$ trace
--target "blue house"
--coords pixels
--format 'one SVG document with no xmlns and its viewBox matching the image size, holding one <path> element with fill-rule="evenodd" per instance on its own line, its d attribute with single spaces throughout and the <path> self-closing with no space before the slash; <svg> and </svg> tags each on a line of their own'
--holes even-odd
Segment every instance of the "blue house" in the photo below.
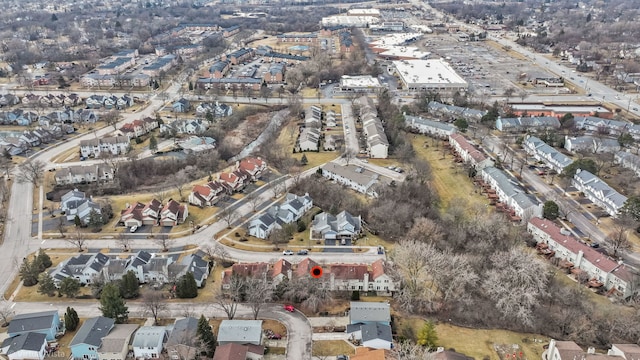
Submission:
<svg viewBox="0 0 640 360">
<path fill-rule="evenodd" d="M 43 334 L 46 336 L 46 340 L 51 341 L 55 340 L 56 334 L 64 332 L 64 326 L 62 326 L 58 312 L 55 309 L 50 311 L 38 312 L 36 313 L 22 314 L 15 316 L 8 327 L 8 335 L 11 337 L 32 332 Z"/>
<path fill-rule="evenodd" d="M 190 103 L 187 99 L 183 98 L 181 98 L 181 99 L 174 103 L 172 106 L 174 112 L 178 112 L 182 113 L 186 112 L 190 110 Z"/>
<path fill-rule="evenodd" d="M 74 359 L 82 359 L 97 360 L 99 357 L 97 351 L 101 344 L 104 337 L 109 334 L 109 333 L 114 326 L 115 320 L 113 319 L 99 316 L 92 318 L 86 320 L 77 332 L 70 344 L 71 353 Z"/>
</svg>

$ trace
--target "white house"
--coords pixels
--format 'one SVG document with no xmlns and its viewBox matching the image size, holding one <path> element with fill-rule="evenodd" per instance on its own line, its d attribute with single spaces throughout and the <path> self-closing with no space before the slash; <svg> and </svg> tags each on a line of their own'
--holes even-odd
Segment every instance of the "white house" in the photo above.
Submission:
<svg viewBox="0 0 640 360">
<path fill-rule="evenodd" d="M 107 164 L 96 164 L 98 165 L 78 166 L 72 166 L 60 169 L 55 174 L 55 180 L 58 185 L 78 184 L 98 182 L 104 182 L 113 180 L 115 172 L 114 168 Z"/>
<path fill-rule="evenodd" d="M 145 359 L 160 358 L 164 344 L 167 338 L 167 328 L 163 326 L 142 326 L 136 332 L 132 344 L 135 359 Z"/>
<path fill-rule="evenodd" d="M 534 157 L 536 160 L 545 162 L 545 164 L 558 173 L 562 173 L 565 167 L 571 164 L 574 160 L 561 153 L 538 138 L 533 136 L 528 135 L 522 145 L 526 152 Z"/>
<path fill-rule="evenodd" d="M 375 349 L 391 349 L 393 341 L 391 327 L 388 325 L 377 323 L 373 323 L 369 324 L 362 324 L 355 326 L 350 326 L 351 330 L 348 327 L 347 331 L 352 330 L 350 333 L 355 339 L 362 341 L 362 346 Z"/>
<path fill-rule="evenodd" d="M 620 150 L 620 144 L 617 139 L 588 136 L 570 137 L 565 135 L 565 149 L 570 152 L 574 153 L 582 151 L 593 153 L 605 153 L 616 152 Z"/>
<path fill-rule="evenodd" d="M 550 220 L 535 217 L 528 222 L 527 229 L 539 245 L 537 248 L 547 250 L 548 254 L 568 262 L 568 266 L 576 276 L 581 272 L 587 273 L 591 287 L 598 287 L 602 286 L 609 291 L 615 291 L 624 298 L 632 295 L 633 289 L 631 285 L 632 277 L 627 267 L 622 263 L 614 260 L 599 252 L 570 235 L 568 231 L 559 227 Z"/>
<path fill-rule="evenodd" d="M 82 157 L 93 157 L 97 158 L 104 154 L 121 155 L 126 153 L 130 146 L 130 141 L 128 137 L 124 136 L 117 136 L 113 137 L 107 137 L 99 139 L 80 140 L 80 150 Z"/>
<path fill-rule="evenodd" d="M 7 356 L 9 360 L 43 360 L 45 357 L 47 342 L 45 334 L 33 332 L 27 332 L 29 333 L 22 334 L 12 337 L 6 338 L 2 344 L 2 354 Z"/>
<path fill-rule="evenodd" d="M 298 196 L 287 192 L 285 200 L 281 205 L 275 205 L 266 210 L 266 213 L 250 221 L 248 226 L 249 234 L 257 238 L 266 239 L 274 228 L 281 228 L 281 225 L 295 222 L 301 218 L 306 211 L 310 210 L 313 206 L 313 201 L 307 193 L 303 196 Z"/>
<path fill-rule="evenodd" d="M 361 231 L 362 221 L 360 216 L 354 216 L 344 210 L 335 216 L 325 212 L 319 214 L 314 217 L 310 231 L 312 239 L 337 240 L 350 240 L 357 236 Z"/>
<path fill-rule="evenodd" d="M 182 204 L 172 199 L 170 199 L 160 212 L 160 226 L 175 226 L 184 223 L 188 215 L 188 204 Z"/>
<path fill-rule="evenodd" d="M 189 196 L 188 200 L 189 204 L 195 205 L 201 207 L 209 206 L 213 206 L 223 197 L 228 194 L 227 189 L 224 185 L 219 182 L 215 181 L 211 181 L 206 184 L 202 185 L 195 185 L 192 190 Z"/>
<path fill-rule="evenodd" d="M 495 191 L 498 198 L 510 211 L 509 215 L 513 221 L 527 221 L 531 218 L 537 216 L 541 216 L 542 212 L 542 204 L 532 195 L 526 193 L 519 185 L 517 181 L 506 173 L 494 167 L 485 167 L 481 172 L 482 180 L 487 184 Z"/>
<path fill-rule="evenodd" d="M 618 151 L 614 156 L 614 162 L 625 168 L 632 170 L 636 175 L 640 177 L 640 156 L 631 153 L 627 151 Z"/>
<path fill-rule="evenodd" d="M 627 197 L 619 193 L 599 178 L 586 170 L 578 169 L 572 181 L 572 185 L 576 187 L 577 190 L 581 192 L 596 205 L 604 209 L 610 216 L 615 217 L 617 216 L 619 211 L 624 205 L 627 200 Z"/>
<path fill-rule="evenodd" d="M 249 344 L 256 345 L 261 345 L 262 341 L 262 320 L 223 320 L 220 324 L 218 331 L 217 340 L 220 346 L 221 345 L 232 343 L 243 345 Z"/>
<path fill-rule="evenodd" d="M 458 133 L 453 133 L 449 135 L 449 141 L 450 145 L 465 163 L 469 163 L 473 167 L 478 170 L 494 165 L 493 161 L 481 150 L 475 146 L 464 136 Z"/>
<path fill-rule="evenodd" d="M 321 167 L 323 177 L 333 180 L 342 185 L 348 186 L 352 189 L 372 197 L 377 197 L 378 195 L 376 189 L 377 186 L 387 186 L 393 181 L 387 177 L 364 168 L 351 164 L 345 166 L 330 161 Z"/>
<path fill-rule="evenodd" d="M 115 324 L 113 328 L 109 334 L 102 338 L 101 345 L 97 348 L 98 360 L 126 360 L 129 349 L 129 344 L 134 332 L 138 329 L 138 324 Z"/>
<path fill-rule="evenodd" d="M 381 121 L 378 116 L 376 107 L 371 98 L 364 96 L 356 100 L 360 107 L 359 115 L 363 125 L 363 133 L 367 141 L 367 148 L 370 158 L 388 158 L 388 153 L 389 143 Z"/>
<path fill-rule="evenodd" d="M 428 135 L 434 137 L 443 139 L 447 139 L 451 135 L 457 131 L 456 127 L 448 123 L 444 122 L 426 119 L 421 117 L 413 116 L 408 115 L 404 114 L 405 124 L 410 131 L 416 132 L 422 134 Z"/>
<path fill-rule="evenodd" d="M 297 151 L 319 151 L 320 133 L 319 128 L 313 127 L 304 127 L 300 132 L 297 142 Z"/>
<path fill-rule="evenodd" d="M 101 253 L 95 253 L 91 254 L 82 254 L 71 258 L 62 262 L 55 268 L 50 270 L 49 274 L 52 278 L 55 284 L 58 285 L 65 278 L 69 277 L 77 279 L 82 285 L 90 284 L 102 274 L 102 270 L 109 262 L 109 257 Z"/>
</svg>

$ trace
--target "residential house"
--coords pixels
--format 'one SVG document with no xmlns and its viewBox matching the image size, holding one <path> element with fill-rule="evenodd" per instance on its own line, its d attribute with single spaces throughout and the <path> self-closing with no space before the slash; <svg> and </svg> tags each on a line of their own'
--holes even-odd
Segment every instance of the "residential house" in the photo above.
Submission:
<svg viewBox="0 0 640 360">
<path fill-rule="evenodd" d="M 88 97 L 87 97 L 85 101 L 86 106 L 90 109 L 98 109 L 104 106 L 105 100 L 106 102 L 107 97 L 103 95 L 92 95 Z"/>
<path fill-rule="evenodd" d="M 97 350 L 99 360 L 126 360 L 129 352 L 129 344 L 134 333 L 138 328 L 138 324 L 115 324 L 109 334 L 103 337 L 100 345 Z"/>
<path fill-rule="evenodd" d="M 262 320 L 223 320 L 220 324 L 218 331 L 217 338 L 218 343 L 220 346 L 233 343 L 233 344 L 248 345 L 246 344 L 258 345 L 262 345 Z"/>
<path fill-rule="evenodd" d="M 229 70 L 230 68 L 230 62 L 228 61 L 216 61 L 209 69 L 209 73 L 212 78 L 220 79 L 224 77 Z"/>
<path fill-rule="evenodd" d="M 228 343 L 230 344 L 221 345 L 216 348 L 213 360 L 259 360 L 263 359 L 264 353 L 264 346 L 252 345 L 242 345 L 234 343 Z"/>
<path fill-rule="evenodd" d="M 525 151 L 539 161 L 543 161 L 545 164 L 558 173 L 562 173 L 565 167 L 569 166 L 573 161 L 572 159 L 561 153 L 538 138 L 533 136 L 527 135 L 525 140 L 522 145 Z"/>
<path fill-rule="evenodd" d="M 572 181 L 572 185 L 576 187 L 577 190 L 583 193 L 591 201 L 598 206 L 602 208 L 612 217 L 616 217 L 627 200 L 627 197 L 621 194 L 607 184 L 598 177 L 587 171 L 586 170 L 578 169 Z"/>
<path fill-rule="evenodd" d="M 104 337 L 109 334 L 115 323 L 114 319 L 99 316 L 85 320 L 81 327 L 77 331 L 70 344 L 69 345 L 73 359 L 80 360 L 84 359 L 95 360 L 99 359 L 98 350 Z"/>
<path fill-rule="evenodd" d="M 515 179 L 503 171 L 493 167 L 486 167 L 481 172 L 482 181 L 491 188 L 493 193 L 489 197 L 495 196 L 500 202 L 497 206 L 501 206 L 503 210 L 507 212 L 511 221 L 527 221 L 532 217 L 541 216 L 542 212 L 542 205 L 532 194 L 527 194 Z"/>
<path fill-rule="evenodd" d="M 627 151 L 618 151 L 614 156 L 614 162 L 625 168 L 632 170 L 636 175 L 636 176 L 640 177 L 640 156 L 631 153 Z"/>
<path fill-rule="evenodd" d="M 300 132 L 296 145 L 296 152 L 315 151 L 315 152 L 319 151 L 319 145 L 320 141 L 321 133 L 320 129 L 315 127 L 303 127 Z"/>
<path fill-rule="evenodd" d="M 276 286 L 280 283 L 286 279 L 292 279 L 292 264 L 284 259 L 279 259 L 273 266 L 270 277 L 273 285 Z"/>
<path fill-rule="evenodd" d="M 267 169 L 267 163 L 259 157 L 247 157 L 236 163 L 236 167 L 242 170 L 250 175 L 251 181 L 256 181 L 260 179 Z"/>
<path fill-rule="evenodd" d="M 572 341 L 558 341 L 552 338 L 548 347 L 543 356 L 543 360 L 569 360 L 586 358 L 586 354 L 579 345 Z"/>
<path fill-rule="evenodd" d="M 604 287 L 609 294 L 616 293 L 625 299 L 633 295 L 632 276 L 630 271 L 624 263 L 619 263 L 576 239 L 565 229 L 561 228 L 549 220 L 538 217 L 530 219 L 527 229 L 537 243 L 537 247 L 542 254 L 555 257 L 563 261 L 562 266 L 577 276 L 581 273 L 585 273 L 591 287 Z"/>
<path fill-rule="evenodd" d="M 280 205 L 275 205 L 267 209 L 265 213 L 249 222 L 248 229 L 250 235 L 262 239 L 266 239 L 273 230 L 285 224 L 290 224 L 296 222 L 303 216 L 306 211 L 310 210 L 313 206 L 313 201 L 307 193 L 303 196 L 298 196 L 294 194 L 288 193 L 284 202 Z"/>
<path fill-rule="evenodd" d="M 360 216 L 354 216 L 344 210 L 335 216 L 325 212 L 320 213 L 314 217 L 310 231 L 310 235 L 312 239 L 337 240 L 348 240 L 350 241 L 355 238 L 360 234 L 362 221 Z"/>
<path fill-rule="evenodd" d="M 228 290 L 233 276 L 237 276 L 242 278 L 253 277 L 259 277 L 267 279 L 269 275 L 269 263 L 240 263 L 232 265 L 231 269 L 225 270 L 222 274 L 222 289 Z"/>
<path fill-rule="evenodd" d="M 461 161 L 469 164 L 477 170 L 481 170 L 487 167 L 493 166 L 494 162 L 481 150 L 474 145 L 464 136 L 458 133 L 454 133 L 448 136 L 450 145 Z"/>
<path fill-rule="evenodd" d="M 293 272 L 293 275 L 298 278 L 306 277 L 310 275 L 310 272 L 315 266 L 319 266 L 319 264 L 311 259 L 307 257 L 300 261 Z"/>
<path fill-rule="evenodd" d="M 200 119 L 194 120 L 176 120 L 170 123 L 160 125 L 160 134 L 190 134 L 197 135 L 202 133 L 207 130 L 210 125 L 208 121 Z"/>
<path fill-rule="evenodd" d="M 104 155 L 104 154 L 119 155 L 125 154 L 128 150 L 130 146 L 130 140 L 125 136 L 117 136 L 113 137 L 107 137 L 99 139 L 80 140 L 80 148 L 81 156 L 85 158 L 90 157 L 98 158 Z"/>
<path fill-rule="evenodd" d="M 608 153 L 620 151 L 620 144 L 617 139 L 588 136 L 570 137 L 565 135 L 565 149 L 573 153 L 584 151 L 591 153 Z"/>
<path fill-rule="evenodd" d="M 200 116 L 205 117 L 209 113 L 215 118 L 227 117 L 232 115 L 233 111 L 232 107 L 226 104 L 220 104 L 217 100 L 215 104 L 207 103 L 202 103 L 196 107 L 196 114 Z"/>
<path fill-rule="evenodd" d="M 56 184 L 60 185 L 79 184 L 83 184 L 97 182 L 106 182 L 114 180 L 115 171 L 113 167 L 107 164 L 97 164 L 99 165 L 75 166 L 66 167 L 56 171 L 54 178 L 55 178 Z"/>
<path fill-rule="evenodd" d="M 363 96 L 356 100 L 360 107 L 359 115 L 363 125 L 363 132 L 367 140 L 367 148 L 370 158 L 388 158 L 388 153 L 389 143 L 380 119 L 378 116 L 376 107 L 372 99 L 366 96 Z"/>
<path fill-rule="evenodd" d="M 446 350 L 445 351 L 443 347 L 438 347 L 435 353 L 432 353 L 433 359 L 434 360 L 474 360 L 474 358 L 465 355 L 452 350 Z"/>
<path fill-rule="evenodd" d="M 160 358 L 167 338 L 167 329 L 163 326 L 141 326 L 136 332 L 132 344 L 135 359 L 151 359 Z"/>
<path fill-rule="evenodd" d="M 11 94 L 3 94 L 1 95 L 0 96 L 0 107 L 11 106 L 16 105 L 20 103 L 20 99 L 16 96 Z"/>
<path fill-rule="evenodd" d="M 31 131 L 25 130 L 18 138 L 30 147 L 32 147 L 39 146 L 41 143 L 41 139 L 37 136 Z"/>
<path fill-rule="evenodd" d="M 410 131 L 428 135 L 434 137 L 444 139 L 448 139 L 450 135 L 456 133 L 457 129 L 456 127 L 448 123 L 439 121 L 426 119 L 421 117 L 413 116 L 408 115 L 404 114 L 405 124 Z"/>
<path fill-rule="evenodd" d="M 116 109 L 120 110 L 125 109 L 134 105 L 134 100 L 131 96 L 125 95 L 124 95 L 118 99 L 116 103 Z"/>
<path fill-rule="evenodd" d="M 610 349 L 608 353 L 609 356 L 615 356 L 622 357 L 626 360 L 636 359 L 640 358 L 640 346 L 636 344 L 612 344 Z"/>
<path fill-rule="evenodd" d="M 179 264 L 175 263 L 170 265 L 168 269 L 170 279 L 175 279 L 185 275 L 188 271 L 192 274 L 198 287 L 204 286 L 206 280 L 211 270 L 210 263 L 204 260 L 201 255 L 196 253 L 184 257 Z"/>
<path fill-rule="evenodd" d="M 350 324 L 363 324 L 378 323 L 387 325 L 391 325 L 390 304 L 387 302 L 363 302 L 351 301 L 350 305 L 349 318 Z"/>
<path fill-rule="evenodd" d="M 184 113 L 189 111 L 191 107 L 190 104 L 189 100 L 185 99 L 186 98 L 182 98 L 177 101 L 178 102 L 173 103 L 172 108 L 174 112 Z"/>
<path fill-rule="evenodd" d="M 428 104 L 428 109 L 429 113 L 435 114 L 443 117 L 450 120 L 454 120 L 458 118 L 463 118 L 477 122 L 481 120 L 483 116 L 488 112 L 479 110 L 456 106 L 443 104 L 438 102 L 433 101 Z"/>
<path fill-rule="evenodd" d="M 560 128 L 560 123 L 557 117 L 550 116 L 532 117 L 505 118 L 497 117 L 495 128 L 500 131 L 507 132 L 527 131 L 529 130 L 533 131 L 554 130 Z"/>
<path fill-rule="evenodd" d="M 129 139 L 139 137 L 149 132 L 146 126 L 147 124 L 145 121 L 138 119 L 125 124 L 120 128 L 120 132 Z"/>
<path fill-rule="evenodd" d="M 7 338 L 3 341 L 1 350 L 3 355 L 4 355 L 10 360 L 41 360 L 45 359 L 47 343 L 46 335 L 34 332 L 30 332 L 22 334 L 16 336 Z"/>
<path fill-rule="evenodd" d="M 391 349 L 393 343 L 391 326 L 377 323 L 372 323 L 368 324 L 363 324 L 351 327 L 351 333 L 348 326 L 347 332 L 350 333 L 353 338 L 362 342 L 362 346 L 375 349 Z"/>
<path fill-rule="evenodd" d="M 347 186 L 354 190 L 372 197 L 378 197 L 377 188 L 379 186 L 386 186 L 391 184 L 394 181 L 385 176 L 367 169 L 351 164 L 345 166 L 330 161 L 321 167 L 323 177 L 336 181 L 339 184 Z"/>
<path fill-rule="evenodd" d="M 9 325 L 7 332 L 8 336 L 12 338 L 21 335 L 25 335 L 29 333 L 36 333 L 45 335 L 46 341 L 54 341 L 59 333 L 64 333 L 64 327 L 62 324 L 57 310 L 48 310 L 50 311 L 45 311 L 33 313 L 21 314 L 14 316 Z"/>
<path fill-rule="evenodd" d="M 187 138 L 181 140 L 177 142 L 177 146 L 182 149 L 185 153 L 189 154 L 194 153 L 198 153 L 215 149 L 216 145 L 216 140 L 210 137 L 202 136 L 190 136 Z"/>
<path fill-rule="evenodd" d="M 369 284 L 369 273 L 368 266 L 364 264 L 331 264 L 328 272 L 329 282 L 329 289 L 333 291 L 366 291 L 370 288 Z"/>
<path fill-rule="evenodd" d="M 268 70 L 264 73 L 263 78 L 265 82 L 270 84 L 277 83 L 283 83 L 285 80 L 285 64 L 278 62 L 279 63 L 274 63 L 269 66 Z"/>
<path fill-rule="evenodd" d="M 252 58 L 254 54 L 253 49 L 249 48 L 242 48 L 227 54 L 223 55 L 221 59 L 223 61 L 227 60 L 233 65 L 237 65 L 246 61 Z"/>
<path fill-rule="evenodd" d="M 61 200 L 60 208 L 62 212 L 68 212 L 69 208 L 71 207 L 71 203 L 83 200 L 86 196 L 84 192 L 78 191 L 78 189 L 74 189 L 62 195 Z"/>
<path fill-rule="evenodd" d="M 171 198 L 164 207 L 160 213 L 160 226 L 175 226 L 184 223 L 188 215 L 188 204 L 181 204 Z"/>
<path fill-rule="evenodd" d="M 385 272 L 385 263 L 383 259 L 379 259 L 371 264 L 372 270 L 370 274 L 370 280 L 373 282 L 369 284 L 369 291 L 374 290 L 380 295 L 392 295 L 392 293 L 396 291 L 396 284 L 392 277 Z"/>
<path fill-rule="evenodd" d="M 266 213 L 250 221 L 248 225 L 248 231 L 249 235 L 262 239 L 267 239 L 272 231 L 275 229 L 280 229 L 281 227 L 276 218 L 269 214 Z"/>
<path fill-rule="evenodd" d="M 233 192 L 237 192 L 241 191 L 245 187 L 248 176 L 246 173 L 232 172 L 221 172 L 218 177 L 219 182 L 223 183 L 227 187 Z"/>
<path fill-rule="evenodd" d="M 210 206 L 214 206 L 217 202 L 228 194 L 227 189 L 224 185 L 219 182 L 215 181 L 211 181 L 206 184 L 202 185 L 195 185 L 192 190 L 189 196 L 188 200 L 189 204 L 195 205 L 201 207 Z"/>
<path fill-rule="evenodd" d="M 166 351 L 171 360 L 191 359 L 196 358 L 200 351 L 199 341 L 197 333 L 198 329 L 198 319 L 190 317 L 180 319 L 176 319 L 174 323 L 169 330 L 170 334 L 165 345 Z"/>
<path fill-rule="evenodd" d="M 349 357 L 350 360 L 382 360 L 391 359 L 390 355 L 387 355 L 388 350 L 380 349 L 374 349 L 366 347 L 357 347 L 355 351 L 355 355 Z M 447 360 L 445 359 L 438 359 L 441 360 Z M 450 360 L 455 360 L 454 358 Z"/>
<path fill-rule="evenodd" d="M 50 270 L 50 275 L 53 279 L 54 283 L 57 285 L 65 278 L 70 277 L 74 278 L 84 285 L 90 284 L 98 278 L 99 278 L 102 273 L 104 268 L 110 260 L 109 257 L 101 253 L 95 253 L 91 254 L 82 254 L 71 258 L 58 264 L 58 266 Z"/>
<path fill-rule="evenodd" d="M 578 129 L 593 133 L 609 134 L 611 135 L 618 136 L 628 130 L 629 130 L 632 124 L 628 122 L 615 120 L 611 120 L 603 118 L 591 116 L 580 116 L 574 118 L 575 127 Z"/>
</svg>

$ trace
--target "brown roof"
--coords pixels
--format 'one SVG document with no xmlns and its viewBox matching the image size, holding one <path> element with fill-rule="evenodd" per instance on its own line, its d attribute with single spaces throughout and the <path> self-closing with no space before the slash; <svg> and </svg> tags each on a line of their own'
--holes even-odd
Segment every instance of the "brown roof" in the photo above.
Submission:
<svg viewBox="0 0 640 360">
<path fill-rule="evenodd" d="M 219 179 L 222 181 L 229 183 L 233 183 L 239 180 L 236 174 L 224 172 L 220 174 Z"/>
<path fill-rule="evenodd" d="M 154 198 L 145 206 L 145 210 L 147 208 L 153 210 L 154 212 L 158 212 L 161 208 L 162 207 L 162 203 L 158 200 Z"/>
<path fill-rule="evenodd" d="M 266 273 L 269 268 L 269 263 L 240 263 L 238 264 L 234 264 L 231 269 L 225 271 L 223 275 L 223 283 L 228 284 L 231 278 L 231 275 L 235 275 L 243 277 L 247 277 Z"/>
<path fill-rule="evenodd" d="M 444 350 L 446 351 L 439 351 L 433 354 L 432 360 L 473 360 L 473 358 L 457 352 L 449 350 Z"/>
<path fill-rule="evenodd" d="M 386 351 L 383 349 L 373 349 L 365 347 L 357 347 L 355 355 L 350 357 L 351 360 L 383 360 L 387 359 L 386 355 Z"/>
<path fill-rule="evenodd" d="M 211 192 L 211 188 L 207 186 L 199 185 L 195 185 L 193 188 L 192 192 L 200 194 L 204 196 L 209 196 L 210 192 Z"/>
<path fill-rule="evenodd" d="M 384 267 L 384 259 L 380 259 L 372 263 L 371 268 L 372 266 L 372 280 L 374 280 L 381 276 L 385 274 Z"/>
<path fill-rule="evenodd" d="M 472 144 L 462 135 L 457 133 L 455 133 L 450 135 L 450 139 L 458 143 L 462 149 L 468 153 L 477 163 L 484 161 L 487 157 L 483 152 L 479 150 Z"/>
<path fill-rule="evenodd" d="M 298 263 L 297 267 L 294 273 L 296 277 L 302 277 L 309 276 L 310 272 L 313 267 L 318 265 L 319 264 L 307 257 Z"/>
<path fill-rule="evenodd" d="M 368 269 L 367 265 L 345 264 L 335 264 L 330 266 L 330 272 L 334 277 L 336 279 L 348 280 L 351 279 L 363 279 L 364 275 L 368 273 Z"/>
<path fill-rule="evenodd" d="M 214 355 L 213 360 L 246 360 L 246 355 L 249 347 L 233 343 L 229 343 L 229 344 L 218 346 L 215 351 Z"/>
<path fill-rule="evenodd" d="M 612 347 L 616 347 L 619 350 L 624 353 L 624 355 L 627 360 L 636 359 L 640 359 L 640 347 L 636 344 L 612 344 Z"/>
<path fill-rule="evenodd" d="M 245 158 L 240 161 L 239 167 L 242 169 L 249 171 L 253 171 L 257 168 L 262 167 L 264 163 L 260 158 Z"/>
<path fill-rule="evenodd" d="M 137 201 L 135 205 L 130 206 L 126 209 L 121 211 L 121 217 L 132 214 L 132 218 L 137 220 L 142 221 L 143 216 L 142 215 L 142 209 L 146 206 L 143 204 L 138 202 Z"/>
<path fill-rule="evenodd" d="M 165 210 L 169 210 L 171 213 L 176 214 L 179 212 L 181 207 L 179 203 L 172 199 L 170 199 L 167 204 L 166 204 L 162 210 L 163 213 Z"/>
<path fill-rule="evenodd" d="M 572 341 L 557 341 L 555 346 L 562 360 L 566 360 L 581 359 L 584 352 L 581 347 Z"/>
<path fill-rule="evenodd" d="M 275 263 L 273 267 L 272 274 L 273 277 L 280 275 L 278 274 L 283 274 L 288 277 L 288 273 L 292 268 L 292 264 L 286 260 L 285 259 L 281 259 Z"/>
</svg>

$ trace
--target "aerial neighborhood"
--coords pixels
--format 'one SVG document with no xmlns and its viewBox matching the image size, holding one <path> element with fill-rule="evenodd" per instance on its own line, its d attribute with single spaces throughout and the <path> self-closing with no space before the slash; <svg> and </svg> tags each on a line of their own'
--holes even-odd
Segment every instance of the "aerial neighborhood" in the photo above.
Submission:
<svg viewBox="0 0 640 360">
<path fill-rule="evenodd" d="M 60 359 L 89 360 L 165 359 L 258 360 L 402 360 L 406 359 L 623 360 L 640 359 L 640 181 L 640 80 L 639 7 L 630 2 L 474 2 L 401 0 L 394 2 L 289 1 L 56 1 L 7 0 L 0 23 L 0 208 L 0 291 L 0 354 L 9 360 Z"/>
</svg>

